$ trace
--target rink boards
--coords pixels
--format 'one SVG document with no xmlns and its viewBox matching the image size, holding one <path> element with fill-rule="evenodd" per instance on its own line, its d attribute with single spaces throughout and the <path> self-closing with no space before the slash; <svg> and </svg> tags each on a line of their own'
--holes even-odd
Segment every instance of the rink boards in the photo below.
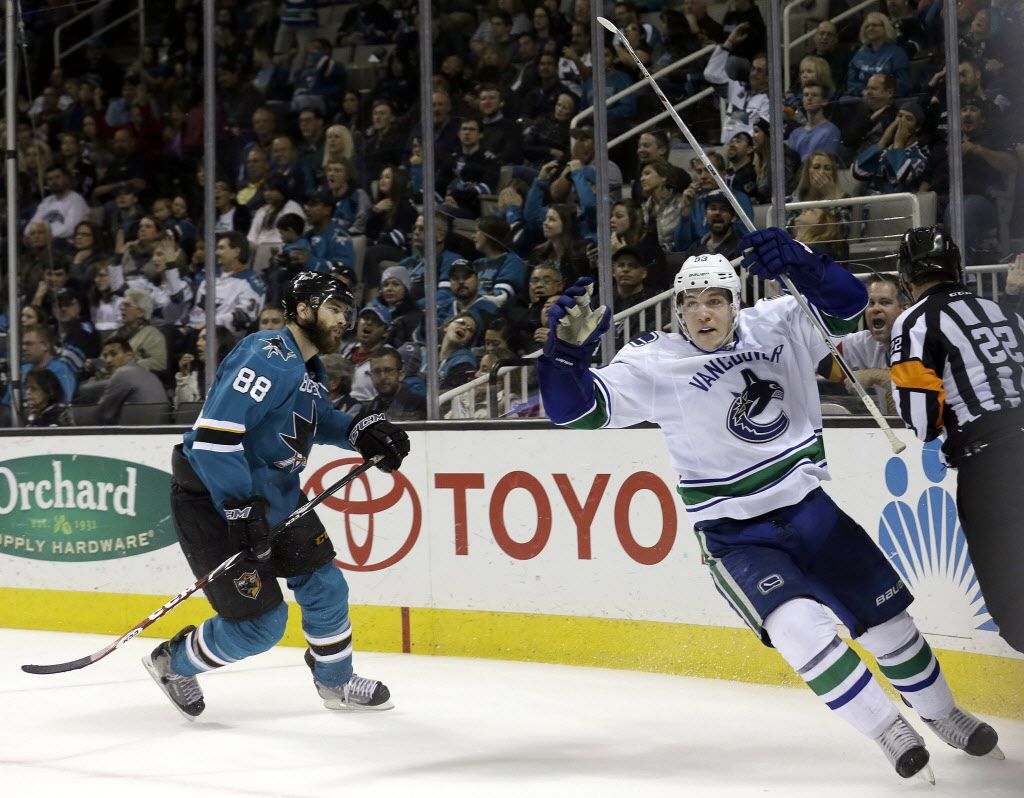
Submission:
<svg viewBox="0 0 1024 798">
<path fill-rule="evenodd" d="M 657 429 L 593 432 L 493 426 L 474 432 L 422 425 L 412 428 L 412 453 L 398 475 L 374 472 L 326 502 L 320 511 L 350 585 L 357 649 L 530 660 L 657 671 L 780 684 L 798 683 L 778 656 L 758 642 L 716 592 L 701 558 Z M 104 435 L 72 434 L 4 437 L 0 480 L 0 626 L 121 634 L 194 580 L 177 546 L 169 515 L 167 476 L 170 449 L 181 433 Z M 825 441 L 832 478 L 825 489 L 876 538 L 917 598 L 912 610 L 966 704 L 980 710 L 1024 719 L 1024 660 L 999 639 L 979 592 L 954 509 L 955 477 L 942 468 L 933 447 L 922 447 L 901 430 L 909 448 L 897 458 L 874 427 L 826 428 Z M 344 474 L 358 460 L 351 452 L 317 446 L 302 477 L 309 496 Z M 210 613 L 205 599 L 191 599 L 149 631 L 164 637 Z M 284 643 L 304 646 L 295 611 Z"/>
</svg>

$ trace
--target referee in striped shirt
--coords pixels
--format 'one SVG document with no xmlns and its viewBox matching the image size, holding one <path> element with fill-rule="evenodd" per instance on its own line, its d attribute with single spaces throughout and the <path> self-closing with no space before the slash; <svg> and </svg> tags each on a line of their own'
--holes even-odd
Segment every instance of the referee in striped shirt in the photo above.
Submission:
<svg viewBox="0 0 1024 798">
<path fill-rule="evenodd" d="M 963 284 L 959 250 L 942 227 L 927 227 L 908 230 L 900 243 L 898 268 L 901 281 L 915 303 L 900 315 L 893 326 L 890 354 L 894 399 L 901 417 L 923 442 L 943 436 L 942 454 L 949 466 L 958 469 L 957 506 L 972 562 L 989 611 L 1006 642 L 1024 654 L 1024 491 L 1010 487 L 1024 460 L 1024 321 L 1017 313 L 976 295 Z"/>
</svg>

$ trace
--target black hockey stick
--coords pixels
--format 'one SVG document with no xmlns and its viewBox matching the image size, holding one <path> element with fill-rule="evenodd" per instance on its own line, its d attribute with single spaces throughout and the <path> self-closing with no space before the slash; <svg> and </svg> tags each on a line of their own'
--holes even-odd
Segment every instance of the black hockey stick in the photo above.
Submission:
<svg viewBox="0 0 1024 798">
<path fill-rule="evenodd" d="M 21 665 L 23 671 L 34 674 L 48 674 L 61 673 L 83 668 L 100 660 L 138 635 L 145 629 L 172 610 L 187 598 L 201 589 L 208 583 L 228 570 L 242 559 L 246 553 L 242 550 L 233 555 L 171 599 L 116 640 L 97 652 L 79 659 L 51 665 Z M 297 509 L 271 531 L 271 537 L 276 536 L 292 525 L 331 495 L 374 466 L 382 459 L 382 455 L 375 455 L 337 481 L 311 500 Z"/>
</svg>

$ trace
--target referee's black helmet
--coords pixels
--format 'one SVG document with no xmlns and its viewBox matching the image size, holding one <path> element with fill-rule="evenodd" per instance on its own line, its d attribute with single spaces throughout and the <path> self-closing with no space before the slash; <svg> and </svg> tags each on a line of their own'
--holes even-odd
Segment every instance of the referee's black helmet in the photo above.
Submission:
<svg viewBox="0 0 1024 798">
<path fill-rule="evenodd" d="M 339 279 L 329 274 L 310 272 L 301 272 L 288 284 L 283 293 L 282 305 L 287 319 L 296 319 L 298 302 L 306 302 L 315 313 L 320 306 L 329 299 L 335 299 L 346 305 L 352 311 L 355 307 L 355 300 L 348 286 Z"/>
<path fill-rule="evenodd" d="M 898 272 L 905 281 L 912 283 L 925 279 L 946 278 L 957 283 L 962 279 L 962 272 L 960 251 L 947 231 L 941 225 L 909 229 L 903 236 L 898 250 Z"/>
</svg>

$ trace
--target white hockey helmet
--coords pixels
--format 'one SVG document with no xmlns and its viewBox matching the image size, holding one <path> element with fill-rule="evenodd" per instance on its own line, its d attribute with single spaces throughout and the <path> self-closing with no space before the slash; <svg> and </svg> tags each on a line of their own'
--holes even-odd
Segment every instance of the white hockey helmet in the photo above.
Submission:
<svg viewBox="0 0 1024 798">
<path fill-rule="evenodd" d="M 704 254 L 689 257 L 684 263 L 675 277 L 673 286 L 676 317 L 679 323 L 681 335 L 691 340 L 680 306 L 680 296 L 687 291 L 701 291 L 711 288 L 723 289 L 730 293 L 733 313 L 733 325 L 729 332 L 730 336 L 738 323 L 742 286 L 739 276 L 729 260 L 720 254 Z M 728 334 L 723 342 L 728 339 Z"/>
</svg>

